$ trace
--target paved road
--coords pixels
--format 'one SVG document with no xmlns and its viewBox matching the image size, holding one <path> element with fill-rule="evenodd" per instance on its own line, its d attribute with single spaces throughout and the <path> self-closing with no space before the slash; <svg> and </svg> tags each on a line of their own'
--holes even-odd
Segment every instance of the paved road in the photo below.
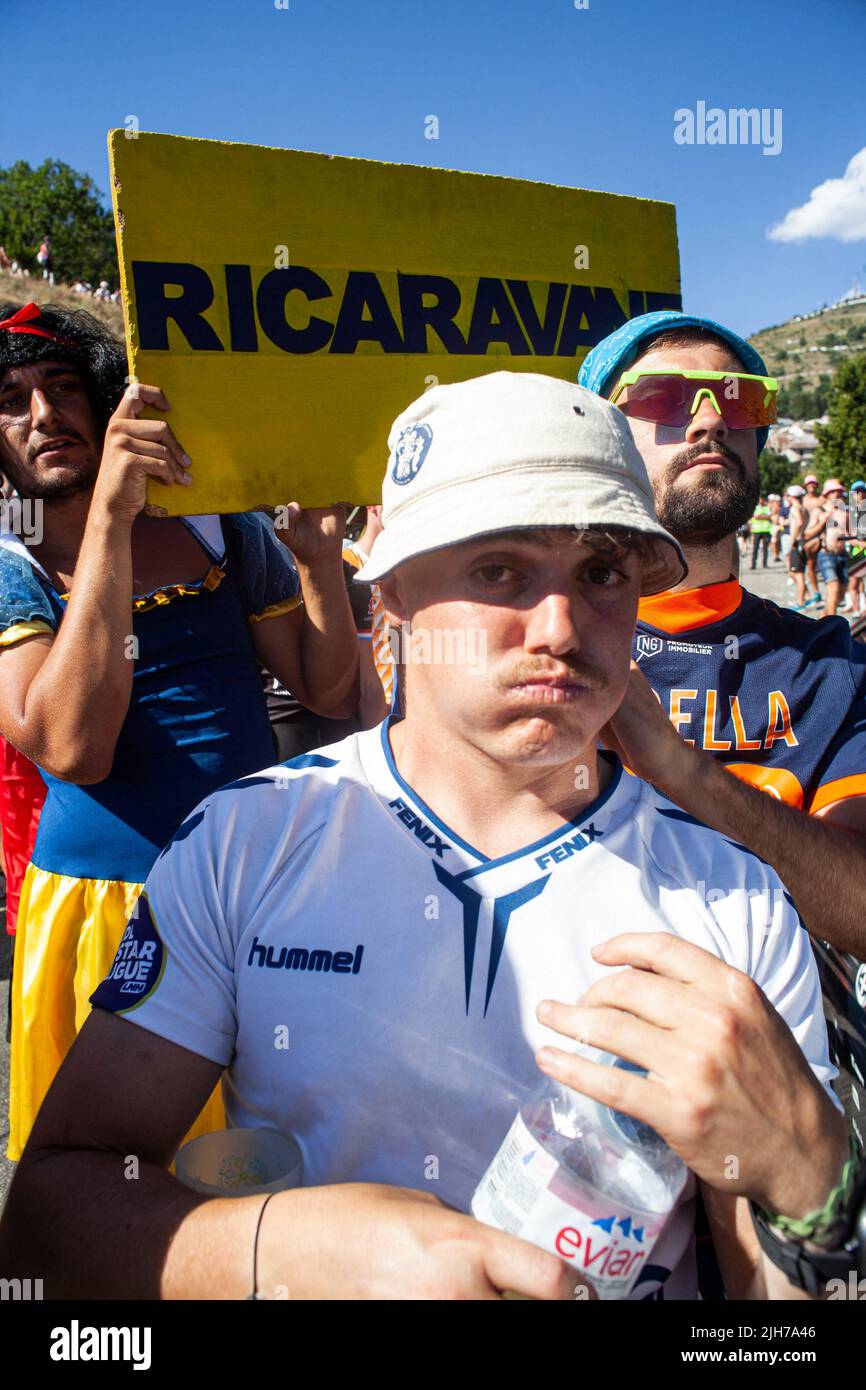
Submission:
<svg viewBox="0 0 866 1390">
<path fill-rule="evenodd" d="M 740 581 L 744 587 L 761 596 L 769 598 L 781 606 L 786 607 L 795 600 L 795 589 L 793 583 L 788 584 L 786 567 L 783 562 L 776 563 L 771 558 L 766 570 L 759 565 L 753 572 L 750 568 L 750 561 L 748 556 L 741 561 Z M 808 612 L 811 617 L 815 612 L 814 608 Z M 822 608 L 816 615 L 820 616 L 823 612 Z"/>
<path fill-rule="evenodd" d="M 6 1038 L 6 1026 L 10 965 L 10 954 L 4 919 L 0 947 L 0 1208 L 5 1198 L 14 1167 L 5 1158 L 8 1130 L 9 1047 Z M 793 600 L 794 588 L 786 583 L 785 565 L 771 562 L 766 569 L 759 567 L 754 571 L 750 571 L 747 560 L 740 577 L 745 587 L 784 606 Z M 815 616 L 820 616 L 820 609 Z"/>
<path fill-rule="evenodd" d="M 786 607 L 795 601 L 796 591 L 792 581 L 788 582 L 785 563 L 777 563 L 771 559 L 766 569 L 759 565 L 753 572 L 750 567 L 750 557 L 746 556 L 741 563 L 740 581 L 744 587 L 761 596 L 769 598 L 782 607 Z M 816 606 L 807 611 L 806 617 L 819 618 L 824 614 L 823 607 Z M 821 591 L 823 596 L 825 588 L 822 582 Z M 849 617 L 853 615 L 840 614 Z"/>
</svg>

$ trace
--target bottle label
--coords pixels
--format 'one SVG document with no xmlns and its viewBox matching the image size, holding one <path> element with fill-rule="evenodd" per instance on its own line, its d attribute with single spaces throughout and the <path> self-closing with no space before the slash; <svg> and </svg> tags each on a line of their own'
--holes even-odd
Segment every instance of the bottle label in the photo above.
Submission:
<svg viewBox="0 0 866 1390">
<path fill-rule="evenodd" d="M 480 1221 L 531 1242 L 559 1256 L 586 1276 L 601 1299 L 623 1299 L 633 1286 L 667 1218 L 636 1211 L 568 1177 L 553 1154 L 548 1152 L 518 1114 L 502 1145 L 477 1188 L 471 1203 L 472 1214 Z"/>
</svg>

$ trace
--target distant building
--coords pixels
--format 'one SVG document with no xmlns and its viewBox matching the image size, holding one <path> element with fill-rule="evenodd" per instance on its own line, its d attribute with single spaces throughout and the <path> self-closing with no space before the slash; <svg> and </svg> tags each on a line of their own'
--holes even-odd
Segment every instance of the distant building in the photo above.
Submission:
<svg viewBox="0 0 866 1390">
<path fill-rule="evenodd" d="M 817 423 L 826 423 L 826 416 L 820 421 L 796 422 L 787 421 L 778 423 L 770 429 L 767 447 L 798 463 L 801 469 L 811 465 L 818 447 L 818 440 L 812 427 Z"/>
<path fill-rule="evenodd" d="M 866 295 L 863 291 L 860 284 L 859 280 L 856 276 L 850 290 L 839 299 L 836 304 L 832 307 L 836 308 L 859 304 L 866 304 Z"/>
</svg>

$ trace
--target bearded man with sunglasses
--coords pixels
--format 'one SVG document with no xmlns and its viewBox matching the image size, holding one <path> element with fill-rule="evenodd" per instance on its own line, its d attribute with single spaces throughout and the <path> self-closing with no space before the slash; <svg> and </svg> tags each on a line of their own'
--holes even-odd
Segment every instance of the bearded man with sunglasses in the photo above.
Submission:
<svg viewBox="0 0 866 1390">
<path fill-rule="evenodd" d="M 661 788 L 688 815 L 731 837 L 772 865 L 788 889 L 814 939 L 827 994 L 838 1004 L 852 988 L 866 951 L 866 648 L 853 641 L 844 619 L 812 620 L 747 592 L 731 572 L 733 537 L 753 511 L 759 495 L 758 458 L 774 416 L 777 387 L 756 350 L 730 330 L 711 320 L 665 311 L 635 318 L 593 348 L 581 367 L 579 382 L 616 403 L 627 416 L 653 486 L 659 520 L 681 545 L 689 566 L 688 577 L 666 592 L 640 602 L 629 691 L 607 732 L 607 742 L 639 776 Z M 852 999 L 848 1017 L 859 1015 L 849 1057 L 836 1058 L 856 1075 L 866 1073 L 866 1029 Z M 861 1148 L 866 1131 L 851 1112 Z"/>
</svg>

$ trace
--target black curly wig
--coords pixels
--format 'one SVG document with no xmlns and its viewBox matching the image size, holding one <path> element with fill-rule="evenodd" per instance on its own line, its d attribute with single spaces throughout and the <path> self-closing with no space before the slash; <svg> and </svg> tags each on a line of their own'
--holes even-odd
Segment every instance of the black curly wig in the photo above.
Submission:
<svg viewBox="0 0 866 1390">
<path fill-rule="evenodd" d="M 28 332 L 3 331 L 1 322 L 22 309 L 24 305 L 0 301 L 0 381 L 6 369 L 31 365 L 45 360 L 67 362 L 77 367 L 82 374 L 90 401 L 102 435 L 125 389 L 128 368 L 124 348 L 94 316 L 83 310 L 71 310 L 52 305 L 41 306 L 39 316 L 26 325 L 40 328 L 54 336 L 48 338 Z"/>
</svg>

